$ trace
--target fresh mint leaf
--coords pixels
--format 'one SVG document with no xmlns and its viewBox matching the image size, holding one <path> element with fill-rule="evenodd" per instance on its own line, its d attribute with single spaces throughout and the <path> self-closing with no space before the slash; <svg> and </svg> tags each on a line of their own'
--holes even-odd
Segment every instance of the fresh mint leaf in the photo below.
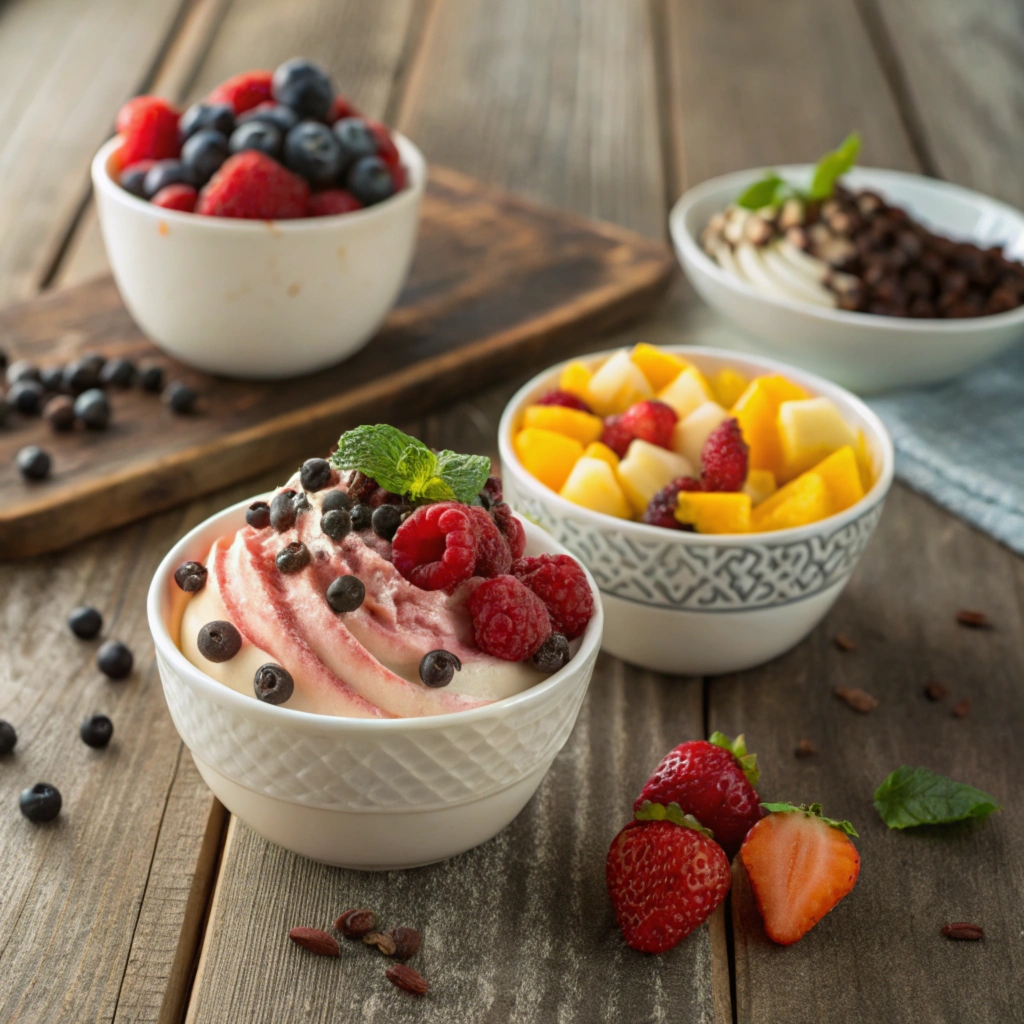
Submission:
<svg viewBox="0 0 1024 1024">
<path fill-rule="evenodd" d="M 736 200 L 737 205 L 746 209 L 757 210 L 776 204 L 783 197 L 782 193 L 788 189 L 786 182 L 776 173 L 772 171 L 763 178 L 747 187 Z"/>
<path fill-rule="evenodd" d="M 823 200 L 832 196 L 836 181 L 844 174 L 851 170 L 855 164 L 861 148 L 861 141 L 858 133 L 850 133 L 837 149 L 826 154 L 818 161 L 813 175 L 808 197 L 813 200 Z"/>
<path fill-rule="evenodd" d="M 1000 808 L 995 798 L 971 786 L 960 783 L 922 767 L 914 768 L 904 765 L 892 772 L 874 792 L 874 806 L 890 829 L 901 829 L 925 825 L 943 824 L 972 819 L 983 820 L 990 814 Z"/>
<path fill-rule="evenodd" d="M 437 474 L 450 489 L 455 499 L 468 504 L 480 493 L 487 481 L 490 471 L 490 460 L 484 456 L 459 454 L 448 450 L 442 450 L 437 457 Z"/>
<path fill-rule="evenodd" d="M 819 802 L 808 805 L 795 805 L 788 803 L 774 803 L 762 802 L 761 807 L 770 813 L 802 813 L 819 818 L 829 825 L 851 836 L 860 838 L 853 825 L 847 820 L 832 819 L 824 816 L 822 806 Z"/>
</svg>

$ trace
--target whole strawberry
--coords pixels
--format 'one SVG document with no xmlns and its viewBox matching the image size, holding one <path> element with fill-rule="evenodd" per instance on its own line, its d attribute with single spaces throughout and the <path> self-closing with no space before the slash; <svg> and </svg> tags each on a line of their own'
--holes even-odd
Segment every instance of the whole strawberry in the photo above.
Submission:
<svg viewBox="0 0 1024 1024">
<path fill-rule="evenodd" d="M 678 805 L 682 812 L 691 815 L 712 831 L 716 840 L 732 859 L 748 831 L 763 816 L 756 788 L 759 776 L 755 755 L 747 753 L 744 737 L 739 735 L 734 742 L 716 730 L 707 741 L 690 741 L 677 746 L 664 757 L 648 780 L 634 804 L 634 810 L 638 815 L 645 804 Z"/>
<path fill-rule="evenodd" d="M 678 809 L 651 804 L 641 812 L 644 820 L 632 820 L 613 838 L 606 861 L 606 880 L 618 923 L 628 946 L 641 952 L 660 953 L 670 949 L 696 929 L 725 899 L 731 884 L 730 865 L 721 848 L 693 818 L 681 814 Z"/>
</svg>

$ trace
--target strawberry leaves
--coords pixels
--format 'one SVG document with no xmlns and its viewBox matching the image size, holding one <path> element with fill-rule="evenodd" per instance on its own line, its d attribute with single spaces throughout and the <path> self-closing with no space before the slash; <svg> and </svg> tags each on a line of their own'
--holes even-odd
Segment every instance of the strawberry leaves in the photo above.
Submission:
<svg viewBox="0 0 1024 1024">
<path fill-rule="evenodd" d="M 850 836 L 860 837 L 852 824 L 848 821 L 828 818 L 823 815 L 823 809 L 821 803 L 803 804 L 798 806 L 788 803 L 774 803 L 762 802 L 761 807 L 769 813 L 801 813 L 820 819 L 830 826 L 839 830 Z"/>
<path fill-rule="evenodd" d="M 708 742 L 729 751 L 736 757 L 749 783 L 756 789 L 760 778 L 760 774 L 757 764 L 757 754 L 748 754 L 744 734 L 738 735 L 735 740 L 731 740 L 725 735 L 718 731 L 714 731 L 709 738 Z"/>
<path fill-rule="evenodd" d="M 634 814 L 635 819 L 641 821 L 657 821 L 666 820 L 682 827 L 693 829 L 710 839 L 714 838 L 713 832 L 704 826 L 692 815 L 684 813 L 678 804 L 674 802 L 664 805 L 645 800 Z"/>
<path fill-rule="evenodd" d="M 1000 808 L 995 798 L 973 787 L 932 772 L 924 767 L 914 768 L 904 765 L 894 771 L 883 781 L 874 794 L 874 806 L 890 829 L 902 829 L 926 825 L 944 824 L 973 819 L 981 821 Z"/>
</svg>

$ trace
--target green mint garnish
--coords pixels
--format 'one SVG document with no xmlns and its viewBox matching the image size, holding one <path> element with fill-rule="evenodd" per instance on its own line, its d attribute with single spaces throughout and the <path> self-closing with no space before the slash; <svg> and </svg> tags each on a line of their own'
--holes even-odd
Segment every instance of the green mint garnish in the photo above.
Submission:
<svg viewBox="0 0 1024 1024">
<path fill-rule="evenodd" d="M 995 798 L 971 786 L 960 783 L 922 767 L 914 768 L 904 765 L 892 772 L 874 792 L 874 806 L 890 829 L 901 829 L 925 825 L 943 824 L 971 819 L 982 820 L 1000 808 Z"/>
<path fill-rule="evenodd" d="M 702 825 L 694 816 L 684 813 L 678 803 L 673 802 L 666 805 L 645 800 L 634 814 L 635 819 L 641 821 L 654 821 L 667 820 L 679 826 L 695 830 L 709 838 L 713 838 L 713 832 Z"/>
<path fill-rule="evenodd" d="M 757 766 L 757 755 L 748 753 L 743 733 L 738 735 L 735 740 L 731 740 L 721 732 L 715 730 L 709 738 L 709 743 L 727 750 L 734 755 L 739 762 L 745 776 L 752 786 L 756 788 L 759 781 L 759 770 Z"/>
<path fill-rule="evenodd" d="M 853 837 L 859 837 L 854 827 L 849 821 L 828 818 L 823 815 L 822 805 L 818 803 L 813 803 L 809 805 L 795 805 L 788 803 L 772 803 L 762 802 L 761 807 L 771 813 L 802 813 L 819 818 L 827 824 Z"/>
<path fill-rule="evenodd" d="M 490 470 L 490 460 L 485 456 L 465 455 L 445 450 L 436 454 L 420 441 L 389 425 L 378 424 L 361 426 L 343 434 L 330 461 L 333 467 L 340 470 L 357 470 L 373 478 L 386 490 L 409 497 L 413 501 L 424 500 L 435 501 L 454 500 L 469 504 L 477 496 L 487 480 Z"/>
<path fill-rule="evenodd" d="M 774 171 L 770 171 L 765 177 L 747 187 L 736 200 L 737 205 L 746 209 L 755 210 L 780 204 L 784 199 L 794 194 L 794 190 Z"/>
</svg>

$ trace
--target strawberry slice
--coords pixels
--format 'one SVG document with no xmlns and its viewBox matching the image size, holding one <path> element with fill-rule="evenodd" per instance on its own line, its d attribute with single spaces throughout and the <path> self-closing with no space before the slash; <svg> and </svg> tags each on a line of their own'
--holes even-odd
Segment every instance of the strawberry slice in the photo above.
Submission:
<svg viewBox="0 0 1024 1024">
<path fill-rule="evenodd" d="M 747 872 L 769 938 L 782 945 L 792 944 L 802 937 L 852 889 L 859 875 L 860 857 L 849 836 L 857 834 L 850 822 L 824 818 L 820 804 L 798 807 L 787 804 L 762 804 L 770 813 L 749 831 L 740 850 L 740 858 Z"/>
</svg>

